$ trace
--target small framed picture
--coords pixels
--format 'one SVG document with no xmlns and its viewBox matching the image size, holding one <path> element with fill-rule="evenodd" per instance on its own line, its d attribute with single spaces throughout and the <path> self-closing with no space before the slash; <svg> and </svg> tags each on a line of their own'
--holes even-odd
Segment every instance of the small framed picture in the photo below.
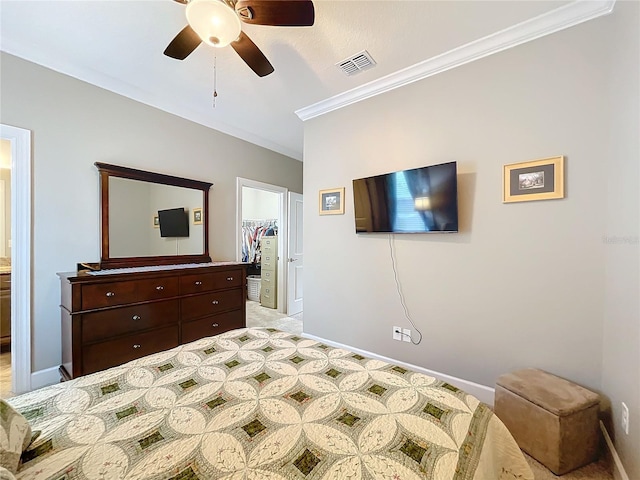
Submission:
<svg viewBox="0 0 640 480">
<path fill-rule="evenodd" d="M 558 156 L 532 161 L 505 165 L 503 169 L 503 203 L 507 203 L 564 198 L 564 156 Z"/>
<path fill-rule="evenodd" d="M 332 189 L 320 190 L 319 195 L 319 215 L 344 214 L 344 199 L 345 187 Z"/>
<path fill-rule="evenodd" d="M 160 216 L 156 215 L 154 216 L 153 217 L 153 227 L 155 228 L 159 228 L 160 224 L 159 221 L 159 217 Z"/>
<path fill-rule="evenodd" d="M 195 225 L 199 225 L 203 223 L 202 214 L 202 208 L 194 208 L 193 211 L 193 224 Z"/>
</svg>

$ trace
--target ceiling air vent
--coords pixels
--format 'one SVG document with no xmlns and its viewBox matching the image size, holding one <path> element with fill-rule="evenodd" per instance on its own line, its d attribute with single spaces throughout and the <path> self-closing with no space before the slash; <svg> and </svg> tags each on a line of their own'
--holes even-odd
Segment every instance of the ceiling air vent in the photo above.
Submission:
<svg viewBox="0 0 640 480">
<path fill-rule="evenodd" d="M 342 70 L 346 75 L 351 76 L 356 74 L 364 70 L 374 67 L 376 63 L 371 56 L 366 50 L 362 51 L 344 60 L 337 63 L 336 66 Z"/>
</svg>

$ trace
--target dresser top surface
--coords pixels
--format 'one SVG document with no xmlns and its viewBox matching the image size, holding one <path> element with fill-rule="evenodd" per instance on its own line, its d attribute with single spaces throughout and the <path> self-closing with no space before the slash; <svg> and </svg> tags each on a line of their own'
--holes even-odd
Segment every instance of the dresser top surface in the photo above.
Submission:
<svg viewBox="0 0 640 480">
<path fill-rule="evenodd" d="M 160 276 L 180 274 L 195 274 L 211 270 L 224 270 L 228 268 L 246 267 L 251 264 L 247 262 L 227 261 L 219 261 L 215 262 L 186 264 L 168 265 L 161 265 L 123 268 L 77 272 L 61 272 L 57 274 L 61 279 L 73 282 L 112 281 L 126 279 L 132 275 L 141 276 Z"/>
</svg>

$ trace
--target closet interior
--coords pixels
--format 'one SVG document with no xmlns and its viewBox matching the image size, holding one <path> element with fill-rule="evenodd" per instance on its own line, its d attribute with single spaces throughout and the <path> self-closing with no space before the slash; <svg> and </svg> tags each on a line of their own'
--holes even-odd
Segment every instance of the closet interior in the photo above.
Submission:
<svg viewBox="0 0 640 480">
<path fill-rule="evenodd" d="M 279 203 L 278 194 L 248 187 L 243 187 L 242 214 L 242 261 L 249 263 L 247 284 L 248 300 L 259 301 L 262 306 L 274 309 L 278 307 L 277 303 L 278 253 L 277 249 L 279 213 Z"/>
</svg>

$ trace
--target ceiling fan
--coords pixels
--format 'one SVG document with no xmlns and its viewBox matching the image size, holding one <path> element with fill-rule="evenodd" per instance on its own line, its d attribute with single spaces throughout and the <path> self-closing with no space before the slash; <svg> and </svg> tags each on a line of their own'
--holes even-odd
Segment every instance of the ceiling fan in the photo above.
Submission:
<svg viewBox="0 0 640 480">
<path fill-rule="evenodd" d="M 186 4 L 186 14 L 188 25 L 170 42 L 163 54 L 182 61 L 189 55 L 203 42 L 213 47 L 220 48 L 230 45 L 243 60 L 258 76 L 263 77 L 273 72 L 274 68 L 254 42 L 242 31 L 241 22 L 252 24 L 275 26 L 313 26 L 315 14 L 312 0 L 174 0 L 179 3 Z"/>
</svg>

